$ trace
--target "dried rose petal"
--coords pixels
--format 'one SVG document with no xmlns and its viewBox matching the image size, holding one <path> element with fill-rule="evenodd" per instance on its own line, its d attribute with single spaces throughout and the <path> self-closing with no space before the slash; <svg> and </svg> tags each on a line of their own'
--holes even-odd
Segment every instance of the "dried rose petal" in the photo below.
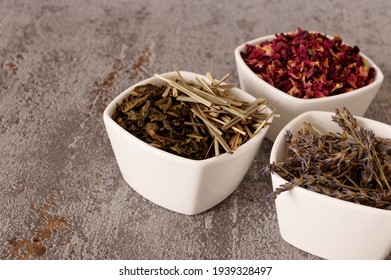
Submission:
<svg viewBox="0 0 391 280">
<path fill-rule="evenodd" d="M 351 47 L 342 43 L 341 37 L 335 36 L 330 40 L 326 35 L 319 33 L 311 33 L 299 28 L 296 32 L 285 34 L 276 34 L 274 40 L 262 42 L 254 46 L 246 44 L 246 52 L 241 53 L 242 57 L 247 65 L 261 78 L 273 86 L 295 97 L 308 99 L 313 98 L 331 96 L 351 91 L 362 87 L 372 82 L 375 76 L 375 70 L 372 66 L 368 69 L 359 53 L 360 51 L 357 46 Z"/>
</svg>

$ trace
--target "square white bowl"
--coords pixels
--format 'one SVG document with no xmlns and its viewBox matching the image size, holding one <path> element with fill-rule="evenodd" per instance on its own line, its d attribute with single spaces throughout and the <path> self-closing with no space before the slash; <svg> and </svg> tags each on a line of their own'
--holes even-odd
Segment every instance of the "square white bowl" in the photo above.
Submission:
<svg viewBox="0 0 391 280">
<path fill-rule="evenodd" d="M 297 248 L 326 259 L 385 259 L 391 252 L 391 210 L 380 209 L 345 201 L 314 192 L 301 187 L 295 187 L 289 191 L 285 191 L 278 195 L 275 201 L 278 221 L 280 232 L 283 239 Z M 271 151 L 270 162 L 282 162 L 287 158 L 288 146 L 285 139 L 286 129 L 295 135 L 305 122 L 310 123 L 322 132 L 334 132 L 341 131 L 337 124 L 331 120 L 332 112 L 310 111 L 300 115 L 287 124 L 276 138 Z M 391 138 L 391 126 L 380 122 L 360 117 L 355 117 L 359 125 L 372 130 L 377 137 Z M 274 190 L 287 181 L 277 174 L 272 174 L 272 182 Z"/>
<path fill-rule="evenodd" d="M 231 154 L 222 154 L 218 156 L 202 160 L 192 160 L 172 154 L 149 145 L 131 134 L 116 123 L 112 118 L 118 104 L 122 104 L 122 102 L 136 86 L 149 83 L 160 86 L 166 84 L 156 77 L 152 77 L 136 84 L 127 89 L 114 99 L 105 110 L 103 114 L 104 123 L 119 167 L 124 179 L 134 190 L 147 199 L 163 207 L 182 214 L 193 215 L 207 210 L 221 202 L 231 194 L 239 185 L 253 161 L 269 127 L 265 126 L 257 135 L 239 147 Z M 251 102 L 256 98 L 236 87 L 229 92 L 239 100 Z M 196 76 L 208 79 L 204 76 L 189 72 L 181 71 L 182 77 L 187 81 L 195 81 Z M 176 71 L 160 75 L 167 78 L 177 76 Z M 271 113 L 270 108 L 264 108 L 265 112 Z"/>
<path fill-rule="evenodd" d="M 280 114 L 280 118 L 275 118 L 266 136 L 269 140 L 273 142 L 280 131 L 287 123 L 295 117 L 307 111 L 329 111 L 333 112 L 336 108 L 346 107 L 353 115 L 359 116 L 363 116 L 372 101 L 376 95 L 384 79 L 384 75 L 376 64 L 365 55 L 360 53 L 363 59 L 367 61 L 369 66 L 375 68 L 375 80 L 371 83 L 361 88 L 342 94 L 320 98 L 304 99 L 292 96 L 274 87 L 256 75 L 245 62 L 241 56 L 241 52 L 246 52 L 246 44 L 254 45 L 259 44 L 264 41 L 270 41 L 276 38 L 275 35 L 269 35 L 248 42 L 239 46 L 235 50 L 235 58 L 240 84 L 240 88 L 256 97 L 263 97 L 267 99 L 270 105 L 276 102 L 276 108 L 275 113 Z"/>
</svg>

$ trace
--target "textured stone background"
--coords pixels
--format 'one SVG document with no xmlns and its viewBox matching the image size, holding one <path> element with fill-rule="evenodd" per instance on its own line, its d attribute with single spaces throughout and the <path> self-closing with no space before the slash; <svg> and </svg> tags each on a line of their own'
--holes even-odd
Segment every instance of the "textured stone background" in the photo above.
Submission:
<svg viewBox="0 0 391 280">
<path fill-rule="evenodd" d="M 389 94 L 391 85 L 391 2 L 386 0 L 358 1 L 315 1 L 311 0 L 289 1 L 215 1 L 211 0 L 193 1 L 75 1 L 14 1 L 0 0 L 0 258 L 5 259 L 318 259 L 283 242 L 279 234 L 274 206 L 265 203 L 263 199 L 271 190 L 270 178 L 260 176 L 260 169 L 268 160 L 272 144 L 265 140 L 254 163 L 237 191 L 216 207 L 200 215 L 187 216 L 171 212 L 151 203 L 132 190 L 122 179 L 103 125 L 102 113 L 106 105 L 125 88 L 156 73 L 171 71 L 173 63 L 183 70 L 204 73 L 211 70 L 218 77 L 230 72 L 232 82 L 238 82 L 233 53 L 236 46 L 248 40 L 270 34 L 294 30 L 298 27 L 340 35 L 349 44 L 356 45 L 379 65 L 385 75 L 384 85 L 365 116 L 391 124 L 391 99 Z"/>
</svg>

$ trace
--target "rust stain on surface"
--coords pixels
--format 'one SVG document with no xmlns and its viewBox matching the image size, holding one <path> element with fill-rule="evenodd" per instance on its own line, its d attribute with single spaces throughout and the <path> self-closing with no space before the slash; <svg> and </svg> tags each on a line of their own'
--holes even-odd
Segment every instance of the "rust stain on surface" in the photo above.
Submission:
<svg viewBox="0 0 391 280">
<path fill-rule="evenodd" d="M 116 80 L 119 75 L 119 72 L 124 69 L 124 65 L 122 61 L 119 59 L 115 59 L 110 72 L 104 77 L 102 82 L 98 81 L 94 83 L 94 88 L 95 88 L 92 93 L 96 93 L 105 92 L 109 91 L 113 86 L 114 81 Z"/>
<path fill-rule="evenodd" d="M 19 60 L 21 60 L 24 58 L 22 54 L 19 53 L 8 59 L 9 60 L 2 63 L 0 68 L 3 68 L 9 72 L 10 72 L 13 74 L 17 74 L 18 68 L 19 70 L 17 63 L 18 65 Z"/>
<path fill-rule="evenodd" d="M 136 63 L 132 66 L 132 69 L 134 73 L 131 75 L 130 79 L 133 80 L 139 75 L 139 72 L 145 72 L 142 67 L 150 62 L 151 53 L 148 47 L 146 47 L 140 54 L 137 59 Z"/>
<path fill-rule="evenodd" d="M 91 110 L 95 107 L 100 115 L 104 110 L 111 100 L 111 99 L 108 95 L 114 88 L 114 84 L 120 75 L 121 71 L 123 71 L 125 67 L 123 62 L 119 59 L 115 59 L 110 72 L 100 81 L 94 82 L 93 88 L 90 93 L 93 97 L 93 100 L 88 109 Z"/>
<path fill-rule="evenodd" d="M 16 74 L 18 69 L 17 65 L 15 63 L 11 62 L 10 62 L 6 64 L 5 63 L 6 68 L 11 72 L 14 74 Z"/>
<path fill-rule="evenodd" d="M 8 89 L 10 84 L 11 84 L 11 79 L 12 75 L 16 75 L 19 69 L 18 64 L 18 62 L 24 58 L 22 54 L 18 53 L 17 54 L 11 57 L 0 63 L 0 76 L 2 76 L 5 78 L 0 79 L 0 91 L 2 90 L 6 90 Z"/>
<path fill-rule="evenodd" d="M 144 66 L 148 64 L 150 61 L 151 54 L 150 50 L 147 46 L 139 55 L 136 59 L 135 63 L 131 67 L 126 67 L 122 60 L 117 58 L 113 61 L 112 67 L 109 73 L 102 78 L 94 82 L 92 89 L 90 92 L 90 96 L 92 96 L 92 101 L 88 107 L 90 114 L 95 111 L 97 113 L 102 114 L 105 109 L 112 99 L 112 95 L 111 97 L 110 94 L 115 88 L 115 84 L 123 73 L 132 73 L 129 79 L 133 80 L 137 78 L 141 73 L 145 73 Z"/>
<path fill-rule="evenodd" d="M 55 204 L 44 204 L 40 207 L 32 206 L 32 209 L 38 213 L 40 218 L 37 226 L 33 229 L 34 237 L 30 239 L 21 239 L 14 237 L 8 240 L 9 244 L 13 246 L 13 250 L 10 252 L 9 257 L 13 259 L 29 259 L 38 258 L 44 256 L 47 251 L 47 243 L 53 236 L 55 234 L 61 231 L 69 230 L 68 223 L 65 218 L 50 213 L 49 211 L 57 205 Z"/>
</svg>

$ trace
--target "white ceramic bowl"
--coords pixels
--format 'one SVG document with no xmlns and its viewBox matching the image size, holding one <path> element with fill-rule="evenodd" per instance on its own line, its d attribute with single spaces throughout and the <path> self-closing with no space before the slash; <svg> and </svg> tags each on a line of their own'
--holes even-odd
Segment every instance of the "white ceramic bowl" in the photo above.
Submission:
<svg viewBox="0 0 391 280">
<path fill-rule="evenodd" d="M 275 112 L 281 116 L 274 119 L 273 124 L 268 131 L 266 137 L 273 142 L 280 131 L 290 120 L 304 112 L 313 110 L 320 111 L 329 111 L 333 112 L 336 108 L 342 108 L 344 105 L 354 115 L 363 116 L 373 99 L 376 95 L 383 81 L 384 76 L 380 69 L 368 57 L 361 53 L 361 56 L 375 69 L 376 73 L 375 80 L 370 84 L 366 86 L 350 92 L 324 98 L 304 99 L 294 97 L 272 86 L 257 76 L 246 64 L 240 54 L 246 50 L 245 47 L 246 44 L 255 45 L 267 40 L 270 41 L 275 39 L 275 35 L 270 35 L 253 40 L 241 45 L 235 49 L 235 58 L 241 89 L 257 97 L 263 97 L 267 99 L 270 105 L 277 101 Z"/>
<path fill-rule="evenodd" d="M 330 197 L 299 187 L 295 187 L 291 190 L 286 191 L 278 195 L 275 201 L 278 221 L 280 232 L 284 240 L 296 247 L 310 253 L 326 259 L 385 259 L 391 251 L 391 211 L 357 204 Z M 294 136 L 304 122 L 309 122 L 324 132 L 333 131 L 341 131 L 335 122 L 331 121 L 332 112 L 309 111 L 300 115 L 287 124 L 276 138 L 271 153 L 270 162 L 283 162 L 287 156 L 288 146 L 285 139 L 285 131 L 290 130 Z M 367 118 L 356 117 L 359 124 L 374 131 L 377 136 L 391 138 L 391 126 Z M 283 178 L 276 174 L 272 174 L 273 190 L 287 182 Z"/>
<path fill-rule="evenodd" d="M 178 156 L 172 154 L 151 146 L 132 135 L 117 124 L 111 117 L 115 111 L 116 104 L 120 104 L 136 86 L 149 83 L 160 85 L 165 84 L 160 79 L 153 77 L 132 86 L 123 92 L 111 102 L 105 110 L 103 116 L 107 132 L 122 175 L 126 182 L 137 192 L 149 200 L 165 208 L 184 214 L 192 215 L 200 213 L 218 204 L 230 195 L 239 185 L 251 164 L 266 134 L 268 126 L 263 129 L 253 138 L 238 148 L 231 154 L 222 154 L 216 157 L 203 160 L 193 160 Z M 245 101 L 254 101 L 255 97 L 235 87 L 231 92 L 237 99 Z M 195 80 L 195 76 L 206 78 L 202 75 L 181 71 L 181 74 L 186 81 Z M 171 78 L 176 72 L 162 74 L 163 77 Z M 271 113 L 270 109 L 266 108 L 267 112 Z"/>
</svg>

